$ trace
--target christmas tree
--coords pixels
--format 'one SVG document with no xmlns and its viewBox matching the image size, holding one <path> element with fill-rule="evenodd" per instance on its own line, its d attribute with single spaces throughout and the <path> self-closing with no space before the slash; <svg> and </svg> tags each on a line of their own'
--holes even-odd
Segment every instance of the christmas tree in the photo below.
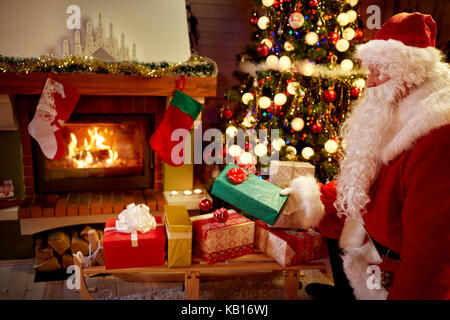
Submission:
<svg viewBox="0 0 450 320">
<path fill-rule="evenodd" d="M 352 60 L 353 46 L 363 40 L 362 24 L 359 14 L 358 0 L 255 0 L 255 7 L 249 22 L 256 28 L 252 34 L 252 42 L 245 47 L 238 56 L 238 64 L 239 70 L 234 72 L 240 84 L 229 88 L 224 95 L 228 104 L 220 107 L 219 118 L 219 127 L 230 136 L 236 135 L 237 129 L 247 130 L 267 130 L 268 138 L 264 141 L 260 140 L 255 143 L 247 142 L 244 149 L 230 145 L 224 148 L 224 157 L 233 158 L 238 163 L 248 164 L 253 163 L 257 174 L 263 175 L 268 165 L 254 160 L 263 154 L 277 152 L 280 160 L 293 161 L 308 161 L 316 167 L 316 177 L 323 182 L 330 180 L 338 173 L 338 160 L 344 144 L 338 137 L 338 130 L 353 100 L 358 98 L 365 84 L 364 75 L 357 62 Z M 278 138 L 270 137 L 271 128 L 277 130 Z"/>
</svg>

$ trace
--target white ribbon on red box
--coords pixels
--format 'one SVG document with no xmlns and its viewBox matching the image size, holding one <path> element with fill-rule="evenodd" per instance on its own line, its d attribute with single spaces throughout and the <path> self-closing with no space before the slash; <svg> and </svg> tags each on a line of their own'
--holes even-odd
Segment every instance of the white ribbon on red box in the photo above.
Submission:
<svg viewBox="0 0 450 320">
<path fill-rule="evenodd" d="M 140 204 L 136 206 L 134 203 L 131 203 L 118 216 L 115 227 L 105 228 L 104 232 L 109 231 L 117 231 L 123 233 L 131 233 L 131 243 L 132 247 L 138 247 L 138 237 L 137 232 L 145 233 L 151 230 L 155 230 L 157 226 L 161 226 L 164 224 L 158 224 L 155 219 L 150 213 L 149 207 L 144 204 Z"/>
</svg>

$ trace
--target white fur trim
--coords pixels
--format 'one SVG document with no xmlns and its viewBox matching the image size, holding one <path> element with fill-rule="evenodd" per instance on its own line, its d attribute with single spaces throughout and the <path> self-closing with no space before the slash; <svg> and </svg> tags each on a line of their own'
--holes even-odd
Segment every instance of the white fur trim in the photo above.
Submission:
<svg viewBox="0 0 450 320">
<path fill-rule="evenodd" d="M 421 84 L 424 80 L 432 76 L 433 70 L 438 63 L 443 59 L 442 53 L 437 49 L 433 47 L 420 48 L 416 47 L 408 46 L 397 40 L 390 39 L 388 40 L 373 40 L 361 45 L 357 46 L 356 51 L 356 58 L 361 59 L 363 66 L 376 65 L 380 69 L 381 73 L 395 79 L 400 79 L 410 87 Z"/>
<path fill-rule="evenodd" d="M 380 264 L 382 260 L 371 241 L 363 244 L 365 237 L 365 231 L 362 223 L 354 220 L 346 220 L 339 243 L 344 252 L 343 259 L 343 265 L 344 271 L 354 291 L 354 294 L 357 299 L 364 300 L 383 300 L 387 299 L 388 293 L 380 283 L 380 288 L 369 288 L 367 283 L 372 274 L 368 272 L 368 267 Z"/>
<path fill-rule="evenodd" d="M 319 185 L 314 176 L 311 175 L 301 176 L 291 181 L 290 186 L 286 192 L 295 193 L 295 197 L 296 195 L 300 201 L 300 206 L 304 213 L 304 217 L 302 220 L 305 229 L 312 227 L 317 227 L 323 217 L 325 213 L 324 205 L 322 203 L 320 198 L 321 194 Z"/>
<path fill-rule="evenodd" d="M 398 104 L 398 118 L 394 124 L 395 127 L 391 138 L 387 139 L 388 143 L 380 151 L 382 161 L 386 164 L 404 151 L 408 150 L 413 147 L 417 140 L 424 136 L 433 130 L 445 125 L 450 124 L 450 77 L 447 70 L 447 74 L 443 74 L 440 78 L 427 80 L 420 88 L 412 92 L 402 101 Z"/>
</svg>

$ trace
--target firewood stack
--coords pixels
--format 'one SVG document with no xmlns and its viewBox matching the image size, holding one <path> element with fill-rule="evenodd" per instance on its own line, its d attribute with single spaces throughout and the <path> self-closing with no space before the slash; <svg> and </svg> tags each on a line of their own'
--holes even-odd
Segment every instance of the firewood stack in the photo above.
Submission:
<svg viewBox="0 0 450 320">
<path fill-rule="evenodd" d="M 65 269 L 74 264 L 73 255 L 80 251 L 81 251 L 85 257 L 89 255 L 89 233 L 99 241 L 103 238 L 103 226 L 98 227 L 86 226 L 79 228 L 65 229 L 57 230 L 35 236 L 35 260 L 34 269 L 37 271 L 55 271 L 61 269 Z M 101 248 L 97 255 L 97 258 L 92 265 L 99 264 L 96 262 L 102 262 L 103 252 Z"/>
</svg>

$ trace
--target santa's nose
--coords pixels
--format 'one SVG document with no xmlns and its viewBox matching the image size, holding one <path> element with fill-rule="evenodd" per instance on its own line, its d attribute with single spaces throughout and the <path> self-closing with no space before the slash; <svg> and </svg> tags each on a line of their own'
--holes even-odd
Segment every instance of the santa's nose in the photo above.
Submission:
<svg viewBox="0 0 450 320">
<path fill-rule="evenodd" d="M 366 87 L 368 88 L 373 87 L 377 85 L 377 82 L 376 77 L 372 76 L 374 75 L 369 75 L 366 81 Z"/>
</svg>

